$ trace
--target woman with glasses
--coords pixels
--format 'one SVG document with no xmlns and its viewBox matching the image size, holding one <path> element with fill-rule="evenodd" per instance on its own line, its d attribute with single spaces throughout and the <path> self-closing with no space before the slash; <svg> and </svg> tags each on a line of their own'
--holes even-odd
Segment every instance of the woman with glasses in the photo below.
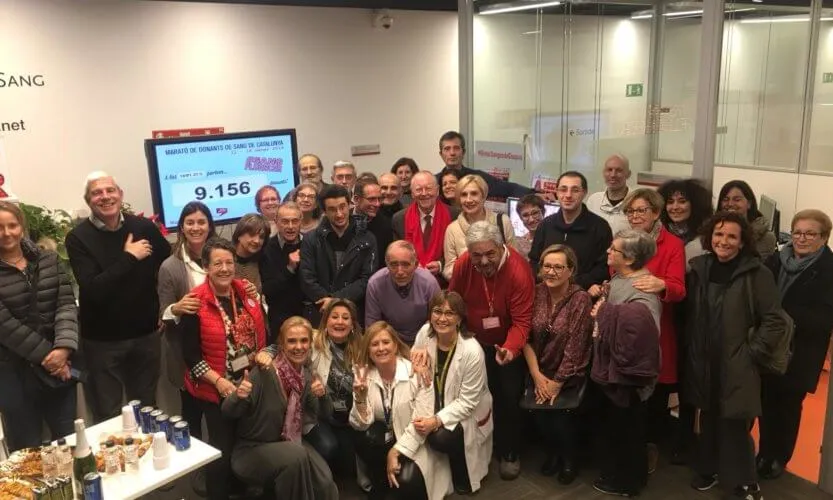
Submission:
<svg viewBox="0 0 833 500">
<path fill-rule="evenodd" d="M 534 194 L 529 194 L 521 198 L 518 202 L 516 209 L 518 215 L 521 219 L 528 232 L 522 237 L 516 238 L 514 244 L 515 248 L 527 259 L 534 239 L 536 230 L 543 220 L 545 212 L 545 204 L 542 198 Z"/>
<path fill-rule="evenodd" d="M 658 460 L 658 444 L 668 435 L 670 423 L 669 398 L 671 394 L 676 392 L 676 384 L 678 380 L 677 365 L 677 338 L 674 305 L 685 298 L 685 254 L 683 241 L 667 231 L 659 219 L 666 202 L 656 190 L 645 188 L 641 188 L 630 192 L 623 202 L 623 210 L 632 229 L 646 232 L 656 244 L 656 253 L 644 266 L 648 273 L 633 282 L 633 286 L 640 291 L 656 295 L 662 301 L 662 313 L 660 319 L 660 333 L 661 365 L 658 383 L 647 405 L 648 473 L 654 473 Z"/>
<path fill-rule="evenodd" d="M 762 259 L 766 259 L 777 250 L 777 242 L 776 235 L 770 230 L 772 221 L 767 220 L 758 210 L 756 197 L 751 187 L 746 182 L 739 180 L 733 180 L 726 183 L 721 189 L 718 196 L 718 205 L 720 210 L 733 212 L 737 212 L 749 222 L 752 230 L 756 250 Z"/>
<path fill-rule="evenodd" d="M 782 308 L 796 320 L 792 356 L 786 374 L 782 376 L 766 375 L 762 377 L 762 414 L 760 418 L 760 442 L 757 466 L 759 475 L 764 478 L 780 477 L 793 454 L 802 413 L 802 403 L 807 394 L 815 392 L 828 350 L 833 322 L 833 255 L 827 246 L 832 228 L 830 217 L 821 211 L 809 209 L 798 212 L 793 218 L 791 226 L 792 241 L 765 261 L 777 282 Z"/>
<path fill-rule="evenodd" d="M 230 458 L 234 444 L 234 425 L 222 417 L 220 405 L 224 399 L 234 393 L 247 370 L 252 366 L 256 354 L 266 347 L 266 326 L 263 312 L 259 303 L 248 296 L 245 283 L 235 277 L 235 248 L 230 241 L 215 237 L 204 244 L 200 258 L 208 278 L 190 292 L 199 300 L 200 307 L 196 313 L 181 316 L 182 353 L 186 366 L 184 381 L 185 389 L 195 398 L 205 418 L 209 435 L 208 443 L 222 452 L 222 457 L 207 466 L 206 483 L 208 498 L 212 500 L 228 500 L 230 491 L 231 465 Z M 276 351 L 269 349 L 266 363 L 270 362 Z M 258 358 L 258 364 L 265 364 Z"/>
<path fill-rule="evenodd" d="M 293 192 L 292 200 L 298 205 L 302 213 L 301 234 L 306 234 L 318 227 L 321 217 L 320 210 L 316 201 L 317 197 L 318 189 L 315 184 L 308 182 L 302 182 Z"/>
<path fill-rule="evenodd" d="M 486 366 L 483 349 L 465 327 L 466 307 L 462 297 L 457 292 L 439 291 L 429 303 L 430 319 L 417 335 L 411 358 L 415 366 L 424 369 L 422 377 L 432 389 L 434 415 L 413 421 L 415 429 L 434 451 L 448 456 L 454 489 L 457 494 L 466 494 L 478 491 L 488 471 L 492 453 L 493 440 L 492 397 L 487 384 Z"/>
<path fill-rule="evenodd" d="M 594 319 L 593 346 L 591 377 L 603 393 L 598 411 L 602 418 L 600 437 L 604 452 L 601 461 L 600 476 L 592 485 L 597 491 L 620 496 L 636 496 L 647 485 L 648 461 L 646 442 L 646 402 L 653 392 L 659 370 L 660 353 L 658 336 L 660 323 L 661 305 L 656 293 L 643 291 L 644 278 L 653 276 L 646 267 L 656 252 L 656 242 L 647 232 L 631 229 L 618 232 L 607 252 L 607 263 L 614 273 L 604 291 L 590 312 Z"/>
<path fill-rule="evenodd" d="M 583 393 L 591 351 L 592 320 L 590 314 L 592 303 L 591 296 L 572 281 L 573 274 L 577 268 L 577 259 L 571 247 L 556 244 L 544 250 L 539 262 L 539 276 L 542 282 L 536 286 L 533 308 L 532 327 L 528 341 L 522 350 L 532 379 L 525 395 L 526 407 L 531 408 L 540 432 L 546 441 L 547 455 L 541 470 L 542 474 L 549 476 L 557 473 L 559 484 L 570 485 L 578 475 L 576 458 L 578 450 L 578 424 L 575 413 Z"/>
<path fill-rule="evenodd" d="M 461 210 L 460 214 L 446 229 L 444 243 L 444 263 L 443 275 L 446 280 L 450 280 L 453 273 L 454 265 L 459 255 L 467 250 L 465 234 L 471 224 L 480 221 L 486 221 L 498 227 L 504 244 L 508 246 L 514 246 L 514 231 L 509 217 L 486 209 L 485 202 L 488 195 L 488 185 L 482 177 L 475 175 L 466 175 L 457 183 L 457 197 Z"/>
<path fill-rule="evenodd" d="M 255 195 L 255 206 L 258 213 L 259 213 L 269 221 L 270 229 L 270 235 L 277 235 L 277 225 L 276 221 L 278 209 L 281 201 L 280 195 L 276 188 L 270 185 L 265 185 L 258 189 Z"/>
</svg>

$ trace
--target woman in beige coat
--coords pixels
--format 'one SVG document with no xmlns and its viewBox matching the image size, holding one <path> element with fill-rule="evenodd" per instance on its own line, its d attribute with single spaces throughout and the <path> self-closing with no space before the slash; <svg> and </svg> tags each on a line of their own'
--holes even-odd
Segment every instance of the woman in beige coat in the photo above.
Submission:
<svg viewBox="0 0 833 500">
<path fill-rule="evenodd" d="M 475 175 L 465 175 L 457 184 L 457 201 L 461 209 L 460 215 L 447 227 L 444 240 L 444 262 L 443 275 L 446 280 L 450 280 L 453 272 L 455 262 L 460 255 L 467 250 L 465 239 L 465 234 L 470 225 L 475 222 L 485 220 L 498 227 L 506 245 L 514 246 L 515 237 L 510 218 L 503 214 L 497 214 L 485 208 L 485 202 L 488 196 L 488 186 L 482 177 Z"/>
</svg>

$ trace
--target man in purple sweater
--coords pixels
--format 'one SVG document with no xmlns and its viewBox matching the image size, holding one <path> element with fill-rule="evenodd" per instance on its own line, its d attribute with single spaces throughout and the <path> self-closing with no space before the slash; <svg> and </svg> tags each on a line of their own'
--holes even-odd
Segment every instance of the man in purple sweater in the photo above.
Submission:
<svg viewBox="0 0 833 500">
<path fill-rule="evenodd" d="M 414 341 L 418 331 L 428 319 L 428 304 L 432 296 L 440 291 L 436 278 L 426 269 L 417 267 L 417 257 L 415 248 L 410 242 L 403 240 L 396 240 L 388 246 L 385 256 L 386 266 L 375 273 L 369 280 L 366 291 L 365 314 L 365 326 L 368 327 L 376 321 L 385 320 L 400 334 L 402 340 L 410 346 Z"/>
</svg>

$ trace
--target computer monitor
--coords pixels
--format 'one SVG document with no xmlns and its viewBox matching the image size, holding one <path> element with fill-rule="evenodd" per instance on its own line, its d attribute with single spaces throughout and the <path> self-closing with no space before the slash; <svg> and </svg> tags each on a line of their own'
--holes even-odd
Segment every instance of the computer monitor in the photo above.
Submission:
<svg viewBox="0 0 833 500">
<path fill-rule="evenodd" d="M 524 225 L 520 216 L 518 215 L 517 210 L 519 199 L 514 197 L 509 197 L 507 200 L 507 211 L 512 224 L 514 233 L 516 237 L 522 237 L 527 235 L 528 231 Z M 545 202 L 545 212 L 544 217 L 557 213 L 560 209 L 560 206 L 554 202 Z"/>
<path fill-rule="evenodd" d="M 777 235 L 778 231 L 779 221 L 777 219 L 777 202 L 773 199 L 765 195 L 761 195 L 758 209 L 765 218 L 769 225 L 769 229 Z"/>
</svg>

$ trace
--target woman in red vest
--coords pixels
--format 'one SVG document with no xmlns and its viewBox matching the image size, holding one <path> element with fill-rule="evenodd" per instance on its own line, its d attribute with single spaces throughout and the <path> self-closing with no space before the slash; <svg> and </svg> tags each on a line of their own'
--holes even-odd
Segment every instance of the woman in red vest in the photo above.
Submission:
<svg viewBox="0 0 833 500">
<path fill-rule="evenodd" d="M 183 379 L 186 390 L 198 400 L 206 420 L 210 444 L 222 452 L 221 458 L 207 466 L 207 479 L 206 486 L 209 500 L 225 500 L 229 499 L 230 458 L 234 442 L 233 422 L 222 419 L 220 407 L 222 400 L 231 395 L 266 343 L 264 315 L 259 302 L 247 296 L 245 283 L 235 278 L 235 249 L 231 242 L 220 238 L 207 241 L 202 250 L 202 261 L 207 273 L 206 281 L 191 291 L 201 302 L 197 315 L 184 315 L 181 320 L 183 355 L 187 368 Z M 275 354 L 273 346 L 257 357 L 258 364 L 270 363 Z"/>
</svg>

